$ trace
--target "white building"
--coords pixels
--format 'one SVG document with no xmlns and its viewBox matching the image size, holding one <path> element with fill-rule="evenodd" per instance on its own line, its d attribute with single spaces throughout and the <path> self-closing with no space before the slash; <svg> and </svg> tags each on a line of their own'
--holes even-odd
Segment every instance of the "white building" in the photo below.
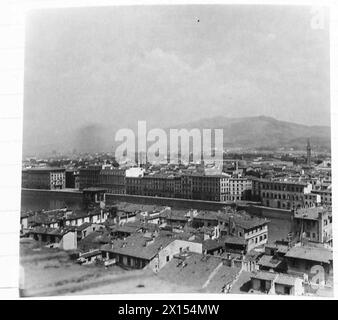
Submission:
<svg viewBox="0 0 338 320">
<path fill-rule="evenodd" d="M 132 167 L 128 169 L 127 168 L 125 175 L 126 173 L 126 177 L 143 177 L 145 172 L 145 169 L 140 167 Z"/>
</svg>

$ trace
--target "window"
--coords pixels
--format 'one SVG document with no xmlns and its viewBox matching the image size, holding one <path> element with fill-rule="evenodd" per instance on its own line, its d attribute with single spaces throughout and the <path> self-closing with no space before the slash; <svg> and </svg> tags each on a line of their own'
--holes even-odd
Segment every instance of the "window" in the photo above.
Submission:
<svg viewBox="0 0 338 320">
<path fill-rule="evenodd" d="M 169 262 L 170 258 L 169 254 L 167 257 L 166 255 L 166 262 Z"/>
<path fill-rule="evenodd" d="M 289 295 L 290 295 L 290 289 L 292 288 L 288 287 L 284 287 L 284 294 Z"/>
</svg>

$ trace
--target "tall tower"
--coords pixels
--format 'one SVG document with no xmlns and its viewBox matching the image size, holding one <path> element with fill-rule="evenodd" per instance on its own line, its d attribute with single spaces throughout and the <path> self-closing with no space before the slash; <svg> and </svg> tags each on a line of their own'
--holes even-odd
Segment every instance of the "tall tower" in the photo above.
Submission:
<svg viewBox="0 0 338 320">
<path fill-rule="evenodd" d="M 310 166 L 311 164 L 311 152 L 310 139 L 308 139 L 307 142 L 307 165 Z"/>
</svg>

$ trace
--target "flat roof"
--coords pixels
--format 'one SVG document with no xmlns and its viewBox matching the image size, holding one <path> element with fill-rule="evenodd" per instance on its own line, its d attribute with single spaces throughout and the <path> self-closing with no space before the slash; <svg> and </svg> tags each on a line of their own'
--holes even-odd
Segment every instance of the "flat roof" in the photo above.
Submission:
<svg viewBox="0 0 338 320">
<path fill-rule="evenodd" d="M 274 256 L 267 255 L 263 255 L 258 262 L 258 264 L 263 266 L 266 267 L 270 268 L 274 268 L 278 267 L 281 263 L 282 261 L 273 257 Z"/>
<path fill-rule="evenodd" d="M 307 186 L 308 184 L 304 182 L 298 181 L 286 181 L 276 180 L 262 179 L 257 180 L 260 182 L 269 183 L 287 184 L 291 184 L 301 186 Z"/>
<path fill-rule="evenodd" d="M 324 247 L 320 247 L 300 246 L 295 246 L 290 249 L 285 255 L 285 257 L 289 258 L 302 259 L 306 260 L 320 262 L 329 263 L 333 260 L 333 255 L 332 250 L 328 249 Z"/>
<path fill-rule="evenodd" d="M 276 277 L 275 283 L 281 284 L 289 286 L 294 286 L 297 278 L 294 277 L 286 274 L 278 274 L 277 279 Z"/>
<path fill-rule="evenodd" d="M 206 255 L 190 252 L 181 255 L 177 255 L 170 261 L 159 271 L 158 276 L 170 282 L 183 284 L 187 286 L 202 289 L 208 292 L 220 292 L 225 285 L 232 282 L 239 273 L 240 269 L 235 267 L 230 267 L 223 264 L 222 258 L 211 255 Z"/>
<path fill-rule="evenodd" d="M 135 234 L 128 237 L 124 240 L 120 239 L 113 241 L 112 247 L 111 245 L 102 247 L 102 250 L 107 251 L 118 254 L 134 257 L 142 259 L 149 260 L 153 258 L 159 251 L 161 247 L 164 247 L 176 239 L 175 238 L 158 236 L 152 240 L 145 237 L 141 234 Z M 146 245 L 146 241 L 154 241 L 150 243 Z"/>
<path fill-rule="evenodd" d="M 226 244 L 233 244 L 242 245 L 246 245 L 246 242 L 244 238 L 237 237 L 235 236 L 228 235 L 224 236 L 221 236 L 223 237 L 219 238 L 220 242 L 224 242 Z"/>
<path fill-rule="evenodd" d="M 295 211 L 294 216 L 295 218 L 309 220 L 316 220 L 319 218 L 319 214 L 322 213 L 327 213 L 332 214 L 332 210 L 331 207 L 321 207 L 323 206 L 319 207 L 303 208 L 302 208 Z"/>
<path fill-rule="evenodd" d="M 66 169 L 65 168 L 55 167 L 32 167 L 34 168 L 29 168 L 23 169 L 23 171 L 32 172 L 40 172 L 57 171 L 66 171 Z"/>
<path fill-rule="evenodd" d="M 272 272 L 264 271 L 257 271 L 252 273 L 251 278 L 256 279 L 269 281 L 273 281 L 277 276 L 277 274 Z"/>
</svg>

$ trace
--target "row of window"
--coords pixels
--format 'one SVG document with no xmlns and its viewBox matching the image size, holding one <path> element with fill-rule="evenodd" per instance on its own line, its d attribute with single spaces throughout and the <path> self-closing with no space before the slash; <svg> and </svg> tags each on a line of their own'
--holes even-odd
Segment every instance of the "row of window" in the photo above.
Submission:
<svg viewBox="0 0 338 320">
<path fill-rule="evenodd" d="M 273 199 L 293 200 L 296 201 L 304 201 L 304 197 L 296 195 L 285 194 L 269 193 L 262 192 L 262 196 L 263 198 L 265 197 Z"/>
<path fill-rule="evenodd" d="M 256 243 L 261 242 L 267 239 L 267 235 L 265 234 L 262 235 L 258 237 L 253 238 L 249 240 L 249 243 L 253 243 L 258 244 Z"/>
<path fill-rule="evenodd" d="M 274 184 L 264 184 L 264 182 L 261 186 L 261 189 L 269 190 L 286 191 L 299 192 L 303 192 L 304 188 L 305 187 L 292 186 L 288 185 Z"/>
</svg>

